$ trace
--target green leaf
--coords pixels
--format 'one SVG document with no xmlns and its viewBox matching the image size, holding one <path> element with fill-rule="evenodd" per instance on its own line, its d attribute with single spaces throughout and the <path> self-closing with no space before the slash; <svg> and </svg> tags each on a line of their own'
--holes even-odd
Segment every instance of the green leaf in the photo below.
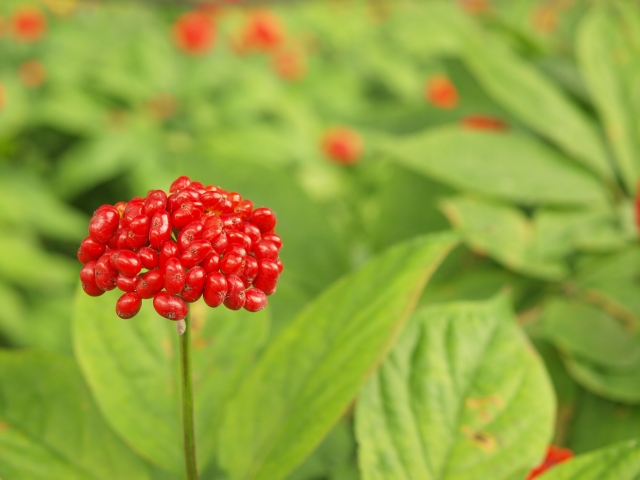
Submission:
<svg viewBox="0 0 640 480">
<path fill-rule="evenodd" d="M 221 461 L 233 480 L 246 479 L 278 480 L 282 478 L 304 459 L 327 433 L 356 394 L 368 375 L 390 348 L 415 304 L 425 282 L 455 243 L 456 236 L 449 234 L 418 238 L 390 249 L 370 261 L 361 269 L 344 277 L 335 283 L 295 318 L 269 347 L 230 405 L 222 428 Z"/>
<path fill-rule="evenodd" d="M 544 452 L 552 434 L 555 411 L 554 393 L 543 364 L 514 321 L 508 297 L 501 295 L 485 303 L 458 303 L 423 309 L 416 313 L 391 354 L 361 391 L 356 413 L 357 438 L 360 446 L 359 461 L 364 480 L 474 480 L 486 477 L 489 471 L 492 479 L 521 480 Z"/>
<path fill-rule="evenodd" d="M 533 226 L 519 210 L 504 204 L 459 196 L 441 202 L 441 208 L 450 221 L 463 235 L 471 248 L 481 253 L 486 253 L 511 269 L 532 276 L 552 280 L 560 279 L 567 274 L 566 267 L 554 257 L 544 255 L 544 250 L 539 247 Z"/>
<path fill-rule="evenodd" d="M 117 292 L 110 292 L 98 298 L 89 297 L 79 290 L 76 299 L 74 319 L 74 347 L 77 359 L 98 404 L 106 419 L 116 432 L 144 457 L 170 471 L 180 473 L 184 468 L 179 400 L 178 337 L 175 331 L 175 324 L 157 315 L 149 301 L 145 302 L 140 313 L 130 321 L 123 321 L 114 314 Z M 193 366 L 198 460 L 203 467 L 212 459 L 225 404 L 233 394 L 238 383 L 253 361 L 253 357 L 265 339 L 268 322 L 267 312 L 253 314 L 245 311 L 233 312 L 223 308 L 212 310 L 200 302 L 191 306 L 193 325 Z"/>
<path fill-rule="evenodd" d="M 640 362 L 640 343 L 624 324 L 597 307 L 577 301 L 560 298 L 550 298 L 545 305 L 543 316 L 544 336 L 550 340 L 561 350 L 603 366 L 618 367 L 629 367 Z"/>
<path fill-rule="evenodd" d="M 68 480 L 110 480 L 115 478 L 150 479 L 146 467 L 109 428 L 102 418 L 87 389 L 76 365 L 67 357 L 50 354 L 31 352 L 0 352 L 0 477 L 8 479 L 33 480 L 63 479 Z"/>
<path fill-rule="evenodd" d="M 539 477 L 539 480 L 636 480 L 640 475 L 640 447 L 637 440 L 633 440 L 614 445 L 588 454 L 581 455 L 554 467 Z"/>
<path fill-rule="evenodd" d="M 446 126 L 411 136 L 400 137 L 382 146 L 395 160 L 420 173 L 458 189 L 471 191 L 527 205 L 546 204 L 586 205 L 603 204 L 606 200 L 606 194 L 596 178 L 555 150 L 532 138 L 518 133 L 496 133 L 467 131 L 457 126 Z"/>
<path fill-rule="evenodd" d="M 490 95 L 507 108 L 523 122 L 537 132 L 553 141 L 567 153 L 609 181 L 614 179 L 613 171 L 609 163 L 604 145 L 595 127 L 579 109 L 549 80 L 537 72 L 535 68 L 520 58 L 503 43 L 476 29 L 471 29 L 459 33 L 465 38 L 462 58 Z M 525 161 L 520 155 L 515 155 L 514 159 Z"/>
<path fill-rule="evenodd" d="M 619 170 L 628 192 L 632 193 L 636 192 L 636 185 L 640 172 L 640 163 L 638 159 L 640 152 L 640 134 L 637 113 L 633 109 L 633 96 L 638 94 L 628 89 L 635 87 L 640 70 L 637 53 L 627 42 L 622 25 L 614 20 L 603 8 L 594 8 L 585 17 L 578 31 L 577 52 L 580 65 L 596 107 L 605 125 L 606 133 L 612 147 Z M 625 75 L 627 75 L 632 85 L 625 85 Z"/>
</svg>

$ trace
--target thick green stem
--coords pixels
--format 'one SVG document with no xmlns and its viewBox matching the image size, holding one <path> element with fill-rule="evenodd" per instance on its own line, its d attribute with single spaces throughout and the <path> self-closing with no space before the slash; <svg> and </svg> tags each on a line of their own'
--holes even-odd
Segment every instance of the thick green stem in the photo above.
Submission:
<svg viewBox="0 0 640 480">
<path fill-rule="evenodd" d="M 197 480 L 198 476 L 196 458 L 196 449 L 195 440 L 193 396 L 191 366 L 191 343 L 190 314 L 185 319 L 186 329 L 180 337 L 181 377 L 182 393 L 182 413 L 186 474 L 186 480 Z"/>
</svg>

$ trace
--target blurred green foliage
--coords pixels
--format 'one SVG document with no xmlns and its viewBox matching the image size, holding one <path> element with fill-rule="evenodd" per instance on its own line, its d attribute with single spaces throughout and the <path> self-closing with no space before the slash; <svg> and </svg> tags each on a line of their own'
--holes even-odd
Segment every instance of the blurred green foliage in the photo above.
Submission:
<svg viewBox="0 0 640 480">
<path fill-rule="evenodd" d="M 7 351 L 0 356 L 0 474 L 12 479 L 128 478 L 175 479 L 180 449 L 167 456 L 179 428 L 168 397 L 154 407 L 170 436 L 153 438 L 154 416 L 144 417 L 154 398 L 171 395 L 169 354 L 162 349 L 171 336 L 160 324 L 154 354 L 143 362 L 102 364 L 95 358 L 139 348 L 139 339 L 94 299 L 79 299 L 72 330 L 79 263 L 74 256 L 92 213 L 100 204 L 127 200 L 152 188 L 166 188 L 179 174 L 235 191 L 277 212 L 286 269 L 263 323 L 250 318 L 251 327 L 241 331 L 225 322 L 201 333 L 204 339 L 227 340 L 225 347 L 197 360 L 226 386 L 201 392 L 203 424 L 221 429 L 228 400 L 242 384 L 223 433 L 229 447 L 216 462 L 218 436 L 202 432 L 204 479 L 224 478 L 219 465 L 227 466 L 233 478 L 243 478 L 246 458 L 238 432 L 248 436 L 242 404 L 258 416 L 272 390 L 254 396 L 255 382 L 285 390 L 308 376 L 316 394 L 331 385 L 329 375 L 314 377 L 301 365 L 289 381 L 276 372 L 297 354 L 284 340 L 312 328 L 306 349 L 326 348 L 316 361 L 345 362 L 350 350 L 331 343 L 319 332 L 329 306 L 339 304 L 339 293 L 320 294 L 336 281 L 403 240 L 452 228 L 465 240 L 441 265 L 418 301 L 421 306 L 468 300 L 485 301 L 508 289 L 516 316 L 544 360 L 558 399 L 555 441 L 582 454 L 636 436 L 640 415 L 640 263 L 634 202 L 640 170 L 640 9 L 631 1 L 509 0 L 418 1 L 342 0 L 283 3 L 270 7 L 280 21 L 285 40 L 278 50 L 243 53 L 237 41 L 253 11 L 239 3 L 205 11 L 216 25 L 213 48 L 195 56 L 175 45 L 171 26 L 184 10 L 170 5 L 154 8 L 147 4 L 43 0 L 37 5 L 46 16 L 46 30 L 38 41 L 21 41 L 12 30 L 12 17 L 24 1 L 4 0 L 0 5 L 0 340 Z M 351 379 L 331 406 L 318 406 L 315 430 L 299 445 L 290 437 L 274 447 L 267 461 L 255 445 L 256 466 L 281 469 L 272 478 L 349 480 L 363 478 L 403 478 L 378 468 L 376 455 L 405 430 L 390 428 L 380 443 L 368 443 L 377 408 L 407 410 L 406 399 L 395 397 L 376 404 L 388 362 L 366 387 L 358 424 L 368 463 L 359 465 L 350 403 L 368 368 L 370 374 L 392 345 L 377 341 L 350 371 Z M 359 133 L 365 146 L 362 157 L 348 167 L 327 157 L 320 144 L 326 130 L 341 124 Z M 64 430 L 44 429 L 26 414 L 42 407 L 32 399 L 65 390 L 45 416 L 54 427 L 83 406 L 83 419 Z M 347 299 L 355 309 L 368 305 L 359 293 L 394 295 L 398 305 L 411 304 L 374 274 L 358 281 Z M 110 453 L 98 459 L 91 444 L 78 445 L 83 457 L 77 462 L 57 443 L 78 435 L 100 436 Z M 18 455 L 23 438 L 10 428 L 4 439 L 4 422 L 45 441 L 29 450 L 34 459 L 56 466 L 29 470 Z M 438 104 L 428 86 L 434 76 L 449 79 L 457 99 L 450 106 Z M 403 358 L 427 310 L 420 310 L 390 358 Z M 369 318 L 372 325 L 402 325 L 404 317 L 391 308 Z M 466 308 L 480 319 L 493 300 L 470 307 L 435 307 L 442 317 Z M 282 52 L 293 55 L 301 71 L 289 79 L 278 64 Z M 128 396 L 127 380 L 144 391 L 124 414 L 118 408 Z M 277 406 L 294 412 L 292 422 L 308 422 L 297 399 Z M 637 452 L 626 444 L 613 452 L 637 469 Z M 354 336 L 368 323 L 354 316 L 339 321 Z M 543 453 L 535 450 L 511 474 L 518 478 Z M 543 391 L 537 412 L 541 419 L 552 398 Z M 110 470 L 109 454 L 120 459 L 121 470 Z M 398 259 L 398 277 L 411 270 Z M 504 322 L 512 322 L 511 313 L 495 313 Z M 607 452 L 580 460 L 586 466 Z M 433 473 L 433 478 L 474 478 Z M 540 445 L 549 436 L 541 422 Z M 152 331 L 146 318 L 135 326 Z M 336 425 L 336 414 L 349 411 Z M 38 352 L 11 352 L 26 347 Z"/>
</svg>

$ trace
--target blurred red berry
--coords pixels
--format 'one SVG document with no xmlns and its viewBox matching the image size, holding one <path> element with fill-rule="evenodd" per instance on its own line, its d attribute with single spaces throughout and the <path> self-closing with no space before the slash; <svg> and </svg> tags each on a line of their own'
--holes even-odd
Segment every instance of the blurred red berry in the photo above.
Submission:
<svg viewBox="0 0 640 480">
<path fill-rule="evenodd" d="M 497 118 L 486 115 L 469 115 L 460 119 L 460 123 L 465 129 L 476 130 L 501 131 L 505 131 L 508 127 L 507 123 Z"/>
<path fill-rule="evenodd" d="M 283 43 L 286 36 L 284 27 L 278 17 L 272 12 L 265 10 L 260 10 L 252 13 L 248 16 L 241 32 L 239 40 L 236 47 L 240 52 L 249 51 L 272 51 L 280 47 Z"/>
<path fill-rule="evenodd" d="M 40 10 L 32 6 L 28 6 L 19 9 L 14 12 L 11 19 L 11 26 L 13 35 L 17 40 L 27 42 L 33 42 L 37 41 L 43 37 L 47 28 L 47 23 L 46 18 Z"/>
<path fill-rule="evenodd" d="M 361 157 L 363 150 L 363 145 L 361 137 L 356 131 L 346 128 L 333 128 L 324 134 L 321 144 L 322 150 L 327 157 L 337 163 L 347 165 L 356 163 Z"/>
<path fill-rule="evenodd" d="M 459 95 L 455 86 L 448 77 L 441 75 L 435 75 L 428 80 L 426 86 L 426 97 L 429 102 L 435 106 L 442 109 L 452 109 L 457 107 L 459 103 Z"/>
<path fill-rule="evenodd" d="M 566 461 L 573 457 L 573 453 L 570 449 L 562 448 L 551 445 L 548 449 L 545 458 L 542 463 L 531 471 L 525 480 L 531 480 L 537 477 L 559 463 Z"/>
<path fill-rule="evenodd" d="M 216 29 L 215 23 L 210 16 L 202 12 L 195 11 L 184 14 L 177 19 L 173 27 L 173 39 L 178 47 L 187 53 L 192 54 L 203 54 L 209 51 L 213 47 L 215 39 Z"/>
<path fill-rule="evenodd" d="M 296 81 L 303 77 L 306 72 L 306 63 L 303 54 L 299 51 L 291 49 L 278 50 L 273 54 L 272 63 L 274 71 L 282 78 L 289 81 Z"/>
</svg>

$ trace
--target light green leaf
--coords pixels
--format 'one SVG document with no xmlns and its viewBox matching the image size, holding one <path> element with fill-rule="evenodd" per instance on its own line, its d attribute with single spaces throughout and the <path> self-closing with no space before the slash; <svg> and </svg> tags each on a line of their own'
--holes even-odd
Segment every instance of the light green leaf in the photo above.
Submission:
<svg viewBox="0 0 640 480">
<path fill-rule="evenodd" d="M 628 367 L 618 367 L 604 366 L 587 360 L 581 357 L 566 355 L 564 359 L 565 366 L 571 375 L 577 382 L 590 391 L 608 399 L 625 403 L 640 404 L 640 361 Z"/>
<path fill-rule="evenodd" d="M 636 480 L 640 475 L 640 447 L 637 440 L 631 440 L 573 458 L 554 467 L 539 477 L 539 480 Z"/>
<path fill-rule="evenodd" d="M 573 164 L 559 152 L 530 137 L 516 133 L 496 133 L 467 131 L 457 126 L 448 126 L 429 130 L 425 133 L 397 138 L 383 146 L 392 158 L 418 172 L 458 189 L 471 191 L 523 204 L 531 205 L 552 203 L 557 204 L 581 205 L 604 204 L 607 195 L 595 177 L 577 165 Z"/>
<path fill-rule="evenodd" d="M 455 243 L 457 238 L 451 233 L 418 238 L 395 247 L 372 259 L 360 270 L 344 277 L 335 283 L 296 317 L 269 347 L 230 405 L 222 428 L 221 461 L 233 480 L 247 479 L 280 480 L 305 458 L 327 433 L 356 394 L 368 375 L 390 348 L 415 304 L 425 282 Z"/>
<path fill-rule="evenodd" d="M 539 247 L 532 224 L 519 210 L 503 204 L 460 196 L 447 199 L 441 203 L 441 208 L 450 221 L 463 235 L 471 248 L 482 253 L 488 254 L 509 268 L 519 272 L 536 277 L 553 280 L 561 278 L 567 274 L 566 267 L 556 258 L 544 255 L 544 250 Z"/>
<path fill-rule="evenodd" d="M 105 418 L 118 434 L 144 457 L 170 471 L 180 473 L 184 468 L 179 400 L 178 337 L 175 331 L 175 324 L 157 315 L 150 302 L 145 302 L 140 314 L 125 322 L 115 315 L 116 292 L 110 292 L 98 298 L 89 297 L 79 290 L 76 299 L 74 319 L 74 349 L 84 375 Z M 268 322 L 267 311 L 255 314 L 244 311 L 234 312 L 221 308 L 212 310 L 200 302 L 192 305 L 194 359 L 193 363 L 196 427 L 199 464 L 204 467 L 212 459 L 225 403 L 233 394 L 238 383 L 253 361 L 253 357 L 265 339 Z"/>
<path fill-rule="evenodd" d="M 640 163 L 638 159 L 640 152 L 639 124 L 632 106 L 632 92 L 628 91 L 623 75 L 628 74 L 631 81 L 637 84 L 637 79 L 640 74 L 640 64 L 637 53 L 628 44 L 621 24 L 617 22 L 602 8 L 594 8 L 584 19 L 578 31 L 577 53 L 580 65 L 596 107 L 605 125 L 606 133 L 614 152 L 618 168 L 628 192 L 632 193 L 636 192 L 636 185 L 640 172 Z"/>
<path fill-rule="evenodd" d="M 481 303 L 458 303 L 423 309 L 416 313 L 391 354 L 361 391 L 356 414 L 357 435 L 360 447 L 359 461 L 364 480 L 474 480 L 487 477 L 488 471 L 492 480 L 522 480 L 529 469 L 540 459 L 552 435 L 555 410 L 554 394 L 542 362 L 515 323 L 507 296 L 499 296 L 490 301 Z"/>
<path fill-rule="evenodd" d="M 634 336 L 627 326 L 595 306 L 577 301 L 560 298 L 550 298 L 544 307 L 543 320 L 544 336 L 549 339 L 561 350 L 598 364 L 613 367 L 628 367 L 640 362 L 640 342 Z"/>
<path fill-rule="evenodd" d="M 76 365 L 67 357 L 51 354 L 24 352 L 0 352 L 0 477 L 8 479 L 33 480 L 50 480 L 55 479 L 76 480 L 149 479 L 146 467 L 110 429 L 102 418 L 87 389 Z"/>
<path fill-rule="evenodd" d="M 614 174 L 608 160 L 605 148 L 595 127 L 579 109 L 550 81 L 536 71 L 534 67 L 520 58 L 503 43 L 476 29 L 471 29 L 462 33 L 464 40 L 463 60 L 491 96 L 504 106 L 532 129 L 556 143 L 568 154 L 606 179 L 613 180 Z"/>
</svg>

